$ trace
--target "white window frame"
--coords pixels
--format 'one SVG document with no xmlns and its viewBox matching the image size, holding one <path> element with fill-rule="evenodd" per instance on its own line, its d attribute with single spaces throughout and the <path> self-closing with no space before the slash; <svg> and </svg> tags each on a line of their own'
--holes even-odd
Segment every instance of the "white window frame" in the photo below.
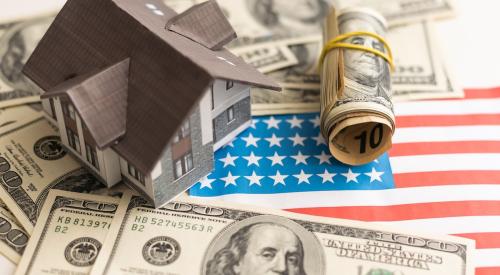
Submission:
<svg viewBox="0 0 500 275">
<path fill-rule="evenodd" d="M 234 106 L 235 105 L 231 106 L 227 109 L 227 113 L 228 123 L 229 124 L 235 120 L 234 111 Z"/>
</svg>

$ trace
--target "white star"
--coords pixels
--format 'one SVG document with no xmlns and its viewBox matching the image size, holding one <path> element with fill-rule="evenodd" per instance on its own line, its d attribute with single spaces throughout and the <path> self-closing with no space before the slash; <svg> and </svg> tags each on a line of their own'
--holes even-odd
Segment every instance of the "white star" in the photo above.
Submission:
<svg viewBox="0 0 500 275">
<path fill-rule="evenodd" d="M 225 167 L 229 165 L 235 166 L 234 160 L 238 158 L 237 156 L 235 157 L 231 156 L 229 152 L 228 152 L 225 158 L 219 159 L 220 161 L 224 162 L 224 166 L 222 167 Z"/>
<path fill-rule="evenodd" d="M 317 146 L 321 144 L 325 144 L 326 146 L 326 142 L 325 140 L 321 134 L 320 132 L 318 135 L 319 136 L 313 137 L 311 138 L 313 139 L 317 142 L 316 143 Z"/>
<path fill-rule="evenodd" d="M 283 166 L 283 164 L 282 160 L 287 157 L 285 156 L 279 156 L 277 152 L 276 151 L 272 157 L 265 157 L 271 160 L 272 162 L 271 166 L 274 166 L 275 164 L 279 164 Z"/>
<path fill-rule="evenodd" d="M 376 180 L 380 182 L 382 182 L 381 175 L 385 174 L 383 173 L 385 172 L 377 172 L 372 166 L 372 169 L 370 173 L 363 173 L 366 175 L 370 177 L 370 183 Z"/>
<path fill-rule="evenodd" d="M 288 139 L 292 140 L 293 142 L 293 146 L 301 145 L 304 146 L 304 140 L 308 138 L 304 137 L 302 137 L 297 134 L 299 133 L 296 133 L 294 137 L 289 137 Z"/>
<path fill-rule="evenodd" d="M 279 147 L 281 147 L 281 143 L 280 145 L 281 140 L 283 140 L 283 138 L 279 138 L 273 133 L 271 138 L 265 138 L 265 140 L 266 140 L 270 143 L 269 147 L 271 147 L 275 145 Z"/>
<path fill-rule="evenodd" d="M 279 129 L 278 125 L 281 121 L 282 120 L 277 120 L 272 116 L 271 115 L 270 119 L 264 120 L 264 121 L 267 125 L 267 129 L 274 128 Z"/>
<path fill-rule="evenodd" d="M 315 155 L 314 157 L 319 159 L 319 164 L 322 164 L 324 162 L 330 164 L 331 164 L 330 159 L 331 156 L 329 154 L 325 154 L 324 150 L 323 152 L 322 150 L 321 155 Z"/>
<path fill-rule="evenodd" d="M 255 138 L 251 133 L 247 136 L 249 137 L 242 137 L 241 139 L 245 141 L 246 143 L 246 147 L 248 147 L 252 145 L 256 147 L 258 147 L 257 142 L 262 138 Z"/>
<path fill-rule="evenodd" d="M 205 187 L 211 189 L 212 189 L 211 183 L 216 180 L 214 179 L 208 179 L 208 175 L 204 177 L 200 180 L 201 187 L 200 185 L 200 189 L 205 188 Z"/>
<path fill-rule="evenodd" d="M 257 119 L 252 119 L 251 123 L 249 127 L 255 129 L 256 129 L 256 124 L 260 121 Z"/>
<path fill-rule="evenodd" d="M 225 182 L 225 186 L 224 187 L 231 185 L 237 186 L 236 181 L 240 176 L 233 176 L 230 171 L 229 171 L 227 176 L 225 177 L 220 178 Z"/>
<path fill-rule="evenodd" d="M 320 120 L 319 116 L 317 116 L 313 119 L 309 120 L 312 124 L 313 122 L 313 125 L 315 128 L 320 126 Z"/>
<path fill-rule="evenodd" d="M 235 139 L 232 140 L 223 146 L 225 148 L 226 147 L 230 147 L 234 148 L 234 143 L 233 145 L 234 140 Z"/>
<path fill-rule="evenodd" d="M 329 181 L 333 183 L 334 183 L 333 178 L 336 174 L 337 173 L 329 173 L 327 169 L 325 169 L 324 173 L 320 174 L 318 174 L 322 179 L 322 183 L 328 182 Z"/>
<path fill-rule="evenodd" d="M 246 178 L 250 181 L 249 186 L 253 186 L 251 185 L 255 184 L 259 186 L 261 186 L 260 180 L 264 177 L 262 176 L 258 176 L 255 172 L 254 170 L 251 176 L 245 176 L 245 178 Z"/>
<path fill-rule="evenodd" d="M 305 183 L 310 184 L 309 180 L 309 177 L 313 176 L 310 174 L 305 174 L 303 170 L 302 169 L 299 175 L 292 175 L 298 179 L 298 184 L 300 184 L 304 182 Z"/>
<path fill-rule="evenodd" d="M 258 161 L 263 157 L 259 157 L 255 156 L 253 152 L 251 152 L 249 156 L 243 156 L 243 158 L 245 158 L 248 162 L 248 166 L 252 165 L 253 164 L 257 165 L 255 166 L 259 166 L 259 165 Z"/>
<path fill-rule="evenodd" d="M 284 181 L 288 176 L 286 175 L 281 175 L 278 169 L 275 176 L 268 176 L 274 180 L 274 182 L 273 186 L 276 186 L 278 184 L 282 184 L 284 186 L 286 185 Z"/>
<path fill-rule="evenodd" d="M 310 156 L 301 155 L 303 154 L 299 151 L 297 155 L 294 156 L 290 156 L 296 160 L 296 164 L 294 165 L 298 165 L 300 163 L 306 164 L 307 165 L 306 159 L 310 157 Z"/>
<path fill-rule="evenodd" d="M 358 183 L 357 177 L 361 174 L 357 173 L 353 173 L 349 167 L 348 172 L 349 173 L 342 173 L 342 176 L 346 177 L 346 182 L 349 183 L 350 181 L 354 181 L 354 182 Z"/>
<path fill-rule="evenodd" d="M 302 128 L 301 125 L 301 123 L 305 120 L 299 119 L 295 116 L 294 115 L 292 119 L 285 120 L 292 125 L 290 127 L 292 128 L 296 127 L 298 128 Z"/>
</svg>

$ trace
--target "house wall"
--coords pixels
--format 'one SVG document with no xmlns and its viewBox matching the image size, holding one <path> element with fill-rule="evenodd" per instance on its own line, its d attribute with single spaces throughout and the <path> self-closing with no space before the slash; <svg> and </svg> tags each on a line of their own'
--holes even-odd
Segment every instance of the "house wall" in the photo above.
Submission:
<svg viewBox="0 0 500 275">
<path fill-rule="evenodd" d="M 203 143 L 202 126 L 202 113 L 209 114 L 209 105 L 200 104 L 189 117 L 189 121 L 191 126 L 191 139 L 193 159 L 193 169 L 179 178 L 175 180 L 174 171 L 174 163 L 172 159 L 172 145 L 168 145 L 160 161 L 161 169 L 161 174 L 153 179 L 154 201 L 156 207 L 163 205 L 180 193 L 187 189 L 201 178 L 210 172 L 213 168 L 213 142 Z"/>
<path fill-rule="evenodd" d="M 215 151 L 230 141 L 249 126 L 251 122 L 250 98 L 248 95 L 239 101 L 232 104 L 234 116 L 233 120 L 229 122 L 228 108 L 215 117 L 213 118 L 214 144 L 214 151 Z"/>
<path fill-rule="evenodd" d="M 85 146 L 86 142 L 94 144 L 94 142 L 89 139 L 88 135 L 84 135 L 82 123 L 80 116 L 75 112 L 75 120 L 68 123 L 65 120 L 69 119 L 63 114 L 61 98 L 59 97 L 54 97 L 53 100 L 56 113 L 57 123 L 62 142 L 68 152 L 69 152 L 85 165 L 87 169 L 99 178 L 109 187 L 121 181 L 119 158 L 117 154 L 112 149 L 108 148 L 102 151 L 96 148 L 95 149 L 99 165 L 99 169 L 95 168 L 87 159 Z M 80 152 L 72 148 L 69 143 L 66 126 L 68 124 L 78 133 L 80 148 Z M 51 116 L 51 113 L 47 113 L 47 116 Z M 85 137 L 85 136 L 87 136 L 87 141 Z M 68 100 L 63 100 L 64 102 Z"/>
<path fill-rule="evenodd" d="M 124 159 L 120 157 L 119 160 L 121 172 L 121 176 L 122 176 L 125 183 L 132 188 L 136 190 L 140 193 L 150 198 L 154 198 L 153 185 L 153 183 L 151 175 L 145 174 L 144 175 L 144 183 L 141 182 L 136 179 L 131 175 L 129 174 L 128 169 L 128 162 Z"/>
</svg>

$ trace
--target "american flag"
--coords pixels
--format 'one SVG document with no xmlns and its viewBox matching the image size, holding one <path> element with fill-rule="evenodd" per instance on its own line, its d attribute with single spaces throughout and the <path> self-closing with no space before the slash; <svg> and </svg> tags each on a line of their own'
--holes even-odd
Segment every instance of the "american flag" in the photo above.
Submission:
<svg viewBox="0 0 500 275">
<path fill-rule="evenodd" d="M 379 222 L 443 234 L 450 234 L 475 239 L 478 250 L 475 256 L 476 275 L 500 275 L 500 88 L 494 89 L 466 90 L 464 99 L 437 100 L 397 103 L 395 108 L 397 129 L 393 139 L 393 147 L 389 153 L 390 167 L 385 154 L 375 162 L 359 167 L 345 166 L 328 157 L 331 164 L 321 163 L 321 152 L 328 153 L 326 146 L 319 141 L 317 114 L 286 116 L 258 117 L 254 121 L 253 128 L 242 134 L 229 145 L 216 153 L 217 162 L 214 172 L 190 189 L 191 196 L 208 197 L 283 209 L 300 213 L 373 222 Z M 264 167 L 253 167 L 247 159 L 253 154 L 261 166 L 268 162 L 270 155 L 284 153 L 285 147 L 291 152 L 279 167 L 266 171 Z M 240 145 L 247 145 L 250 137 L 259 139 L 252 150 L 239 153 Z M 290 136 L 306 137 L 307 133 L 313 134 L 304 140 L 304 145 L 297 145 L 301 139 L 293 141 Z M 281 147 L 271 146 L 273 137 L 280 140 Z M 265 138 L 257 137 L 259 127 L 263 128 Z M 297 152 L 307 156 L 305 163 L 301 162 L 303 157 L 296 158 Z M 302 120 L 300 128 L 292 127 Z M 260 182 L 252 184 L 252 179 Z M 295 124 L 286 122 L 295 120 Z M 251 177 L 254 170 L 256 177 Z M 324 181 L 331 178 L 332 182 Z"/>
</svg>

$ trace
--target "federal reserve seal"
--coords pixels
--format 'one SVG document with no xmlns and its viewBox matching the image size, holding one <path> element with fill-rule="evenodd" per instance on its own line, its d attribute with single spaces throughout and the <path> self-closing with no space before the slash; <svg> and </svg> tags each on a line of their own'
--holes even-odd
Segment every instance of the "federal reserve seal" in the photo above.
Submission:
<svg viewBox="0 0 500 275">
<path fill-rule="evenodd" d="M 175 261 L 179 257 L 180 253 L 180 246 L 178 242 L 172 238 L 165 236 L 157 236 L 147 241 L 143 247 L 142 253 L 145 260 L 149 263 L 155 265 L 167 265 Z"/>
<path fill-rule="evenodd" d="M 56 160 L 61 158 L 65 156 L 66 152 L 63 148 L 60 143 L 60 137 L 56 136 L 47 136 L 38 140 L 34 145 L 34 151 L 36 155 L 42 159 L 49 160 Z"/>
<path fill-rule="evenodd" d="M 65 250 L 65 257 L 68 262 L 73 265 L 78 266 L 89 266 L 93 264 L 101 248 L 102 244 L 94 238 L 86 237 L 82 237 L 74 240 L 68 244 Z"/>
</svg>

